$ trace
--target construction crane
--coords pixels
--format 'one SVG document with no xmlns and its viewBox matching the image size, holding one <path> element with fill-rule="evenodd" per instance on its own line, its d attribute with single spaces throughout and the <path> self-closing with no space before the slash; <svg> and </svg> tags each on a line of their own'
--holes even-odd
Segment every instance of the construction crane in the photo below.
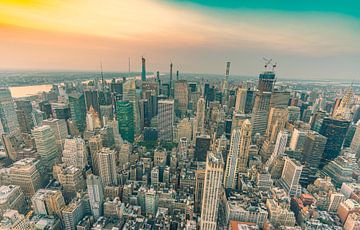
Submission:
<svg viewBox="0 0 360 230">
<path fill-rule="evenodd" d="M 264 57 L 263 56 L 263 60 L 265 61 L 265 66 L 264 66 L 267 71 L 267 67 L 272 63 L 272 59 L 268 59 Z"/>
</svg>

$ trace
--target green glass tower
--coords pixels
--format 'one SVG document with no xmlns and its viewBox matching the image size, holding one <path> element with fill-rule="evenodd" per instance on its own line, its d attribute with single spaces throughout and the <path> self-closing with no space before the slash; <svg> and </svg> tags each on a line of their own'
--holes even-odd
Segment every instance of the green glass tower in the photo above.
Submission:
<svg viewBox="0 0 360 230">
<path fill-rule="evenodd" d="M 84 94 L 76 93 L 72 93 L 74 94 L 69 94 L 69 105 L 72 119 L 74 120 L 77 127 L 80 133 L 84 132 L 86 125 L 86 106 L 85 101 Z"/>
<path fill-rule="evenodd" d="M 134 122 L 134 118 L 133 105 L 128 101 L 117 101 L 116 104 L 116 112 L 120 134 L 123 139 L 133 144 L 134 140 L 135 126 Z"/>
</svg>

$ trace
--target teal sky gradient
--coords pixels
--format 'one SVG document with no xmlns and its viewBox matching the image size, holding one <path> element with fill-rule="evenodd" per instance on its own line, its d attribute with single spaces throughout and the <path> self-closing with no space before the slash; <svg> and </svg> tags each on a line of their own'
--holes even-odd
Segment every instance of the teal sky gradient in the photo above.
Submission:
<svg viewBox="0 0 360 230">
<path fill-rule="evenodd" d="M 193 3 L 204 6 L 209 7 L 221 8 L 226 9 L 238 9 L 261 10 L 273 10 L 287 12 L 309 12 L 330 13 L 341 14 L 349 16 L 360 19 L 360 1 L 356 0 L 300 0 L 296 1 L 292 0 L 170 0 L 178 3 Z"/>
</svg>

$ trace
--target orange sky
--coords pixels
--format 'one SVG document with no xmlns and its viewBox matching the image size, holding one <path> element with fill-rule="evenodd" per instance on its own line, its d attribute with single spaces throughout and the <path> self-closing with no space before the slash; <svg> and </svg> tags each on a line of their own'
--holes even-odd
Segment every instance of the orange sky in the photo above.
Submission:
<svg viewBox="0 0 360 230">
<path fill-rule="evenodd" d="M 234 64 L 233 71 L 238 74 L 255 74 L 262 64 L 262 56 L 271 57 L 278 60 L 284 74 L 288 75 L 297 74 L 299 68 L 308 75 L 331 74 L 338 75 L 339 72 L 351 75 L 357 67 L 353 65 L 360 55 L 360 36 L 354 27 L 359 25 L 358 21 L 334 15 L 303 13 L 290 14 L 286 13 L 243 10 L 215 10 L 193 5 L 179 6 L 156 0 L 29 0 L 0 0 L 0 69 L 41 69 L 74 70 L 97 70 L 101 60 L 104 64 L 104 69 L 110 71 L 126 71 L 128 57 L 132 58 L 133 71 L 140 70 L 140 58 L 143 54 L 147 59 L 149 71 L 159 70 L 167 71 L 170 59 L 184 72 L 211 72 L 222 73 L 225 60 L 231 60 Z M 339 64 L 339 59 L 342 66 L 335 69 L 335 63 Z M 319 66 L 314 66 L 315 60 Z"/>
</svg>

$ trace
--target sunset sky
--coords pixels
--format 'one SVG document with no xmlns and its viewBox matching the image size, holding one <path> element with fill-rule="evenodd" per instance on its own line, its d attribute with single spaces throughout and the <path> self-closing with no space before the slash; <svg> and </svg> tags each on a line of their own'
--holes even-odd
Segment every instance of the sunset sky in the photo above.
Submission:
<svg viewBox="0 0 360 230">
<path fill-rule="evenodd" d="M 356 80 L 360 78 L 360 2 L 355 0 L 305 0 L 301 1 L 285 0 L 230 0 L 224 1 L 214 0 L 88 0 L 0 0 L 0 69 L 89 70 L 99 70 L 99 61 L 103 61 L 104 71 L 127 71 L 130 56 L 133 71 L 140 71 L 141 56 L 147 57 L 148 71 L 167 71 L 170 59 L 181 72 L 212 73 L 224 73 L 226 60 L 232 62 L 232 74 L 255 76 L 263 67 L 262 57 L 274 58 L 278 63 L 279 76 L 286 78 L 344 78 Z"/>
</svg>

